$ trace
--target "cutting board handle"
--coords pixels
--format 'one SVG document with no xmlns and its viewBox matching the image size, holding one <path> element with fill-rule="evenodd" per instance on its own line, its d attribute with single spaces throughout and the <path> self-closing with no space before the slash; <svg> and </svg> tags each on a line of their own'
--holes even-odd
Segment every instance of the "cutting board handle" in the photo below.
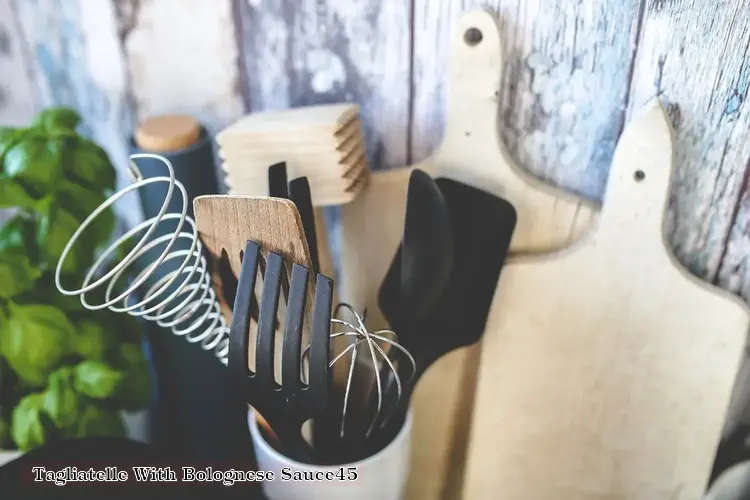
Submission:
<svg viewBox="0 0 750 500">
<path fill-rule="evenodd" d="M 674 165 L 674 131 L 660 98 L 653 98 L 634 117 L 626 126 L 615 150 L 606 189 L 597 232 L 603 240 L 621 242 L 629 236 L 637 237 L 639 245 L 652 243 L 664 246 L 664 222 L 669 199 L 671 179 Z"/>
<path fill-rule="evenodd" d="M 458 21 L 453 35 L 448 63 L 447 80 L 446 124 L 445 137 L 461 137 L 465 130 L 472 130 L 473 135 L 479 132 L 486 135 L 487 140 L 498 142 L 498 109 L 500 85 L 504 61 L 500 36 L 500 28 L 496 19 L 491 13 L 483 10 L 474 10 L 463 14 Z"/>
</svg>

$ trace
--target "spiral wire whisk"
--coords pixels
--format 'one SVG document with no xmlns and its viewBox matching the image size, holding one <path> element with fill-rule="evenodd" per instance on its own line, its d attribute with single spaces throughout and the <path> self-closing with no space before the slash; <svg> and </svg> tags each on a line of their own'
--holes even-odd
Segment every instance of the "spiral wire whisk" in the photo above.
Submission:
<svg viewBox="0 0 750 500">
<path fill-rule="evenodd" d="M 329 363 L 329 368 L 333 367 L 348 355 L 350 359 L 347 373 L 339 431 L 339 436 L 344 439 L 346 428 L 347 416 L 354 374 L 358 364 L 360 349 L 366 349 L 365 356 L 372 369 L 376 393 L 376 406 L 366 431 L 365 438 L 369 437 L 379 421 L 382 428 L 389 420 L 394 411 L 384 413 L 384 390 L 382 381 L 383 375 L 390 375 L 396 389 L 396 402 L 401 398 L 404 383 L 401 379 L 399 372 L 392 358 L 392 351 L 398 356 L 402 356 L 408 360 L 410 367 L 410 377 L 405 383 L 409 383 L 416 370 L 416 363 L 409 351 L 399 344 L 396 333 L 391 330 L 386 329 L 370 332 L 365 325 L 366 309 L 361 316 L 350 304 L 340 303 L 336 306 L 331 323 L 344 328 L 344 331 L 330 333 L 332 339 L 344 337 L 350 340 L 347 346 L 331 359 Z M 354 318 L 353 322 L 338 318 L 341 309 L 346 309 Z M 302 352 L 302 364 L 309 356 L 309 346 Z M 388 352 L 379 344 L 384 343 L 388 348 Z"/>
<path fill-rule="evenodd" d="M 79 296 L 83 306 L 90 310 L 108 309 L 118 313 L 125 313 L 154 322 L 161 327 L 169 328 L 175 335 L 184 336 L 190 343 L 198 343 L 205 351 L 213 351 L 218 359 L 226 366 L 229 347 L 228 337 L 229 329 L 220 309 L 220 305 L 212 286 L 195 220 L 187 214 L 188 198 L 184 185 L 175 178 L 174 169 L 169 160 L 157 154 L 139 153 L 130 156 L 129 174 L 134 182 L 116 193 L 101 204 L 86 218 L 70 238 L 58 262 L 55 275 L 56 286 L 60 293 L 69 296 Z M 83 233 L 99 215 L 128 193 L 154 183 L 168 183 L 166 197 L 157 215 L 136 225 L 109 245 L 101 254 L 87 273 L 80 288 L 67 290 L 61 283 L 61 269 L 71 250 Z M 158 258 L 137 274 L 131 284 L 123 291 L 113 297 L 116 284 L 141 256 L 163 244 L 164 248 Z M 163 163 L 169 172 L 168 176 L 144 178 L 133 160 L 152 158 Z M 144 234 L 127 254 L 102 276 L 95 279 L 96 274 L 102 272 L 118 251 L 145 229 Z M 179 261 L 177 269 L 171 268 L 151 284 L 139 300 L 135 292 L 165 264 Z M 182 196 L 181 213 L 166 213 L 176 188 Z M 165 235 L 153 237 L 155 231 L 164 221 L 176 221 L 176 229 Z M 104 302 L 96 304 L 91 302 L 86 294 L 105 285 Z M 189 249 L 172 249 L 178 240 L 189 241 Z"/>
</svg>

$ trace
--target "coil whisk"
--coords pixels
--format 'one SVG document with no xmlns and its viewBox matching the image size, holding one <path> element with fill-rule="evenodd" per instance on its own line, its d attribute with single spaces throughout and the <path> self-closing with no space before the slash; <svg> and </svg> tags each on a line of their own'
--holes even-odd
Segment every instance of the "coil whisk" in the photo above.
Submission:
<svg viewBox="0 0 750 500">
<path fill-rule="evenodd" d="M 221 312 L 219 302 L 211 285 L 211 280 L 195 220 L 188 215 L 188 196 L 183 184 L 176 179 L 173 166 L 169 160 L 157 154 L 139 153 L 130 156 L 129 173 L 133 182 L 104 201 L 82 223 L 70 238 L 59 259 L 55 274 L 55 284 L 60 293 L 69 296 L 79 296 L 83 306 L 90 310 L 108 309 L 118 313 L 126 313 L 153 322 L 190 342 L 199 344 L 202 349 L 212 352 L 226 366 L 229 347 L 228 337 L 229 329 Z M 63 264 L 83 233 L 99 215 L 128 193 L 156 183 L 167 183 L 167 194 L 158 214 L 133 227 L 109 245 L 101 254 L 86 274 L 79 289 L 66 289 L 61 282 Z M 170 175 L 144 178 L 134 161 L 147 158 L 154 159 L 163 163 Z M 117 290 L 119 282 L 128 276 L 140 257 L 149 252 L 158 252 L 161 246 L 161 253 L 141 271 L 137 272 L 133 280 L 121 291 Z M 181 196 L 182 204 L 180 212 L 166 213 L 177 190 Z M 169 220 L 177 226 L 167 234 L 156 236 L 157 228 Z M 137 242 L 112 268 L 108 267 L 116 258 L 119 251 L 129 248 L 129 244 L 145 231 Z M 104 288 L 104 300 L 97 303 L 90 298 L 91 292 Z M 147 287 L 144 293 L 137 293 L 145 283 Z"/>
</svg>

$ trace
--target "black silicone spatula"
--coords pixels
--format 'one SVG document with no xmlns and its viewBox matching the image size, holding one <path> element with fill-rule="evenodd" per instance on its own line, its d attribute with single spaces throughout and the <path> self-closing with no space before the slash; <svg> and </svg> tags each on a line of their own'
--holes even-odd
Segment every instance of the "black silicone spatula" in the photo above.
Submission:
<svg viewBox="0 0 750 500">
<path fill-rule="evenodd" d="M 313 272 L 319 272 L 319 261 L 315 217 L 311 194 L 310 185 L 307 177 L 298 177 L 289 182 L 285 161 L 270 165 L 268 172 L 269 196 L 288 199 L 294 202 L 300 215 L 304 232 L 309 248 Z"/>
<path fill-rule="evenodd" d="M 453 266 L 454 246 L 451 216 L 447 202 L 436 182 L 422 170 L 414 169 L 410 175 L 407 193 L 404 227 L 401 243 L 381 286 L 380 295 L 380 308 L 393 326 L 393 321 L 401 325 L 419 320 L 427 314 L 442 294 L 450 279 Z"/>
<path fill-rule="evenodd" d="M 485 191 L 448 178 L 440 178 L 435 181 L 448 205 L 453 242 L 453 264 L 448 282 L 443 292 L 424 316 L 416 319 L 404 318 L 402 314 L 388 315 L 387 307 L 383 309 L 402 346 L 409 350 L 417 364 L 416 372 L 396 403 L 396 411 L 385 423 L 378 438 L 373 440 L 373 446 L 382 447 L 393 439 L 403 423 L 414 387 L 425 370 L 442 356 L 453 350 L 473 344 L 478 341 L 483 333 L 501 270 L 506 258 L 516 224 L 517 214 L 512 204 Z M 381 289 L 381 307 L 388 303 L 387 290 Z M 410 377 L 404 372 L 404 381 Z M 395 261 L 391 266 L 401 266 Z M 392 396 L 389 401 L 397 401 Z"/>
</svg>

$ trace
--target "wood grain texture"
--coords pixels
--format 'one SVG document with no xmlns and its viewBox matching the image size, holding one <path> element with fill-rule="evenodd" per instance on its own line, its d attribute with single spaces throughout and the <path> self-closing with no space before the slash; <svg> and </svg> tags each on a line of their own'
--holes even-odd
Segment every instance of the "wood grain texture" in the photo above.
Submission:
<svg viewBox="0 0 750 500">
<path fill-rule="evenodd" d="M 560 252 L 511 262 L 503 269 L 483 343 L 464 498 L 473 500 L 496 499 L 498 491 L 516 500 L 534 500 L 545 498 L 596 499 L 700 499 L 705 491 L 735 377 L 743 353 L 750 312 L 743 300 L 695 277 L 678 264 L 665 242 L 664 221 L 674 167 L 674 145 L 671 127 L 660 103 L 654 99 L 645 110 L 639 110 L 624 132 L 616 148 L 599 223 L 580 243 Z"/>
<path fill-rule="evenodd" d="M 243 70 L 243 92 L 250 111 L 286 108 L 336 102 L 357 102 L 361 107 L 361 116 L 365 132 L 368 166 L 373 170 L 405 166 L 408 159 L 411 50 L 410 41 L 411 28 L 410 3 L 399 0 L 361 0 L 326 2 L 318 0 L 302 0 L 295 2 L 280 2 L 273 0 L 234 0 Z M 324 209 L 325 219 L 334 266 L 338 268 L 341 233 L 337 209 L 332 207 Z"/>
<path fill-rule="evenodd" d="M 118 185 L 131 183 L 126 173 L 127 155 L 126 138 L 131 125 L 126 69 L 119 42 L 114 6 L 111 2 L 84 0 L 23 0 L 16 2 L 21 29 L 33 62 L 33 68 L 42 106 L 69 106 L 77 110 L 83 118 L 82 131 L 107 150 L 113 163 L 118 168 Z M 116 207 L 126 223 L 132 224 L 143 218 L 136 197 L 125 197 Z"/>
<path fill-rule="evenodd" d="M 750 275 L 746 272 L 749 253 L 747 180 L 750 143 L 745 138 L 750 122 L 750 108 L 743 106 L 750 83 L 750 1 L 708 3 L 685 0 L 662 1 L 648 0 L 645 8 L 631 86 L 630 110 L 636 109 L 653 95 L 660 95 L 670 106 L 670 115 L 676 131 L 676 174 L 672 188 L 671 211 L 668 228 L 672 245 L 679 260 L 696 275 L 750 299 Z M 735 399 L 728 415 L 725 433 L 731 432 L 750 400 L 750 381 L 745 378 L 750 366 L 742 369 Z"/>
<path fill-rule="evenodd" d="M 251 110 L 277 109 L 332 102 L 353 101 L 362 105 L 362 116 L 368 139 L 367 147 L 370 166 L 374 169 L 404 166 L 406 162 L 409 117 L 410 19 L 409 3 L 401 0 L 363 0 L 328 2 L 316 0 L 303 0 L 296 2 L 279 2 L 271 0 L 234 0 L 240 24 L 239 41 L 243 55 L 245 95 Z"/>
<path fill-rule="evenodd" d="M 413 161 L 427 156 L 439 141 L 444 122 L 445 72 L 449 41 L 447 36 L 462 11 L 481 5 L 496 13 L 502 23 L 505 69 L 500 95 L 501 134 L 510 152 L 521 165 L 537 176 L 590 198 L 600 199 L 617 137 L 622 128 L 638 27 L 640 0 L 612 0 L 604 2 L 528 0 L 477 2 L 466 0 L 415 0 L 414 38 Z"/>
<path fill-rule="evenodd" d="M 33 83 L 33 77 L 30 73 L 29 62 L 18 26 L 16 14 L 12 0 L 0 0 L 0 76 L 0 126 L 24 126 L 28 124 L 37 108 L 36 95 Z"/>
<path fill-rule="evenodd" d="M 196 117 L 214 134 L 242 114 L 244 106 L 239 87 L 238 48 L 235 42 L 234 25 L 230 0 L 199 0 L 190 2 L 189 7 L 181 0 L 116 0 L 119 26 L 126 63 L 129 71 L 135 115 L 138 120 L 159 114 L 183 113 Z"/>
</svg>

